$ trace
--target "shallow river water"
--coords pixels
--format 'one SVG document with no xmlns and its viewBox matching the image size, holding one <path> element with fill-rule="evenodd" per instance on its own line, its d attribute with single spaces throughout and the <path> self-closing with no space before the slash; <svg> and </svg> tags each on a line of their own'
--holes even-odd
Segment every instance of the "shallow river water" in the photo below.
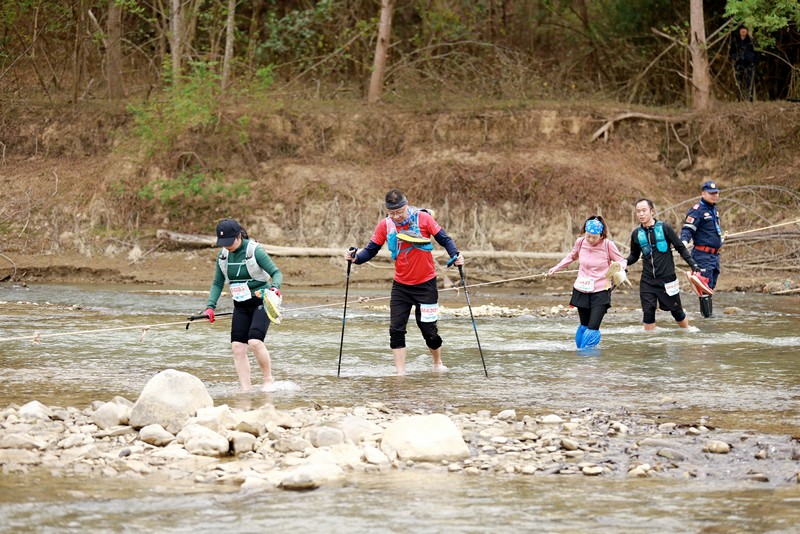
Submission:
<svg viewBox="0 0 800 534">
<path fill-rule="evenodd" d="M 37 400 L 47 405 L 85 407 L 94 400 L 108 401 L 118 394 L 134 401 L 152 375 L 170 367 L 196 375 L 204 382 L 216 404 L 248 409 L 268 403 L 284 409 L 307 405 L 349 406 L 377 402 L 412 412 L 516 409 L 518 416 L 569 412 L 589 408 L 638 413 L 681 424 L 702 422 L 710 427 L 800 437 L 800 298 L 726 293 L 715 296 L 715 317 L 701 319 L 695 298 L 683 295 L 693 328 L 680 332 L 667 313 L 658 312 L 659 329 L 647 334 L 641 328 L 636 291 L 615 294 L 613 311 L 604 319 L 601 349 L 586 354 L 574 351 L 575 316 L 542 316 L 534 312 L 513 316 L 476 315 L 476 325 L 488 374 L 486 379 L 470 315 L 444 313 L 440 326 L 448 374 L 432 374 L 430 358 L 413 323 L 409 326 L 407 376 L 396 378 L 389 348 L 385 290 L 350 289 L 340 373 L 337 378 L 344 289 L 287 289 L 283 325 L 272 327 L 268 337 L 276 379 L 297 384 L 297 390 L 240 393 L 229 350 L 227 316 L 210 325 L 200 321 L 185 329 L 185 316 L 205 307 L 202 295 L 171 295 L 129 287 L 39 285 L 28 287 L 0 286 L 0 338 L 19 338 L 0 342 L 0 407 Z M 775 487 L 729 480 L 713 481 L 617 480 L 525 475 L 470 477 L 448 474 L 400 472 L 349 477 L 346 486 L 304 493 L 274 492 L 243 497 L 232 488 L 193 487 L 153 494 L 153 488 L 108 480 L 67 480 L 40 475 L 3 474 L 0 483 L 0 530 L 11 532 L 117 531 L 208 532 L 226 528 L 240 533 L 273 528 L 359 532 L 474 532 L 524 530 L 556 532 L 604 531 L 695 532 L 713 528 L 720 531 L 797 532 L 800 524 L 800 487 Z M 477 312 L 490 303 L 535 309 L 567 304 L 568 295 L 499 289 L 471 291 L 471 302 Z M 465 296 L 443 291 L 440 303 L 449 310 L 465 308 Z M 735 315 L 722 313 L 730 305 L 740 309 Z M 39 344 L 23 338 L 41 333 Z"/>
</svg>

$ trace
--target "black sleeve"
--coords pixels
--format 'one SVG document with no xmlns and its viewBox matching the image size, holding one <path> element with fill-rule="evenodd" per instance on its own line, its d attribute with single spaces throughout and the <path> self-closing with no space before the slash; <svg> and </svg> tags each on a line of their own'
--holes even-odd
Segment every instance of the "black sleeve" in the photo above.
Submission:
<svg viewBox="0 0 800 534">
<path fill-rule="evenodd" d="M 637 233 L 634 229 L 634 231 L 631 235 L 630 248 L 630 252 L 626 260 L 628 265 L 629 266 L 635 263 L 639 260 L 641 253 L 641 248 L 637 237 Z"/>
<path fill-rule="evenodd" d="M 373 258 L 379 251 L 382 246 L 377 244 L 372 241 L 370 241 L 367 246 L 359 251 L 356 255 L 355 264 L 361 264 L 367 262 Z"/>
<path fill-rule="evenodd" d="M 665 236 L 671 244 L 693 271 L 698 271 L 700 270 L 691 254 L 674 230 L 668 223 L 664 223 Z"/>
<path fill-rule="evenodd" d="M 451 258 L 458 255 L 459 252 L 453 240 L 446 233 L 442 228 L 434 237 L 438 244 L 446 249 L 449 257 Z"/>
</svg>

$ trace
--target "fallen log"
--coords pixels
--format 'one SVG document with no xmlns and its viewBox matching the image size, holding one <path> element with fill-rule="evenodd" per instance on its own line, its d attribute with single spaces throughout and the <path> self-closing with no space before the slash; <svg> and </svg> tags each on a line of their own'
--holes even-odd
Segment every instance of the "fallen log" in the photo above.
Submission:
<svg viewBox="0 0 800 534">
<path fill-rule="evenodd" d="M 275 256 L 298 257 L 343 257 L 344 248 L 301 247 L 290 247 L 262 244 L 262 248 L 269 254 Z M 468 258 L 522 259 L 560 259 L 564 257 L 564 253 L 558 252 L 500 251 L 496 250 L 478 250 L 476 251 L 462 251 L 463 255 Z M 216 240 L 212 237 L 204 235 L 185 234 L 164 230 L 157 230 L 158 239 L 164 239 L 184 245 L 207 247 L 213 247 Z M 388 258 L 391 254 L 383 247 L 377 256 Z M 438 257 L 447 258 L 446 251 L 439 249 L 433 253 Z"/>
<path fill-rule="evenodd" d="M 205 247 L 208 246 L 214 246 L 216 239 L 207 235 L 184 234 L 161 229 L 158 229 L 156 235 L 157 239 L 165 239 L 183 245 L 193 245 Z"/>
<path fill-rule="evenodd" d="M 789 289 L 772 292 L 771 294 L 776 295 L 784 295 L 789 294 L 800 293 L 800 288 L 792 288 L 794 289 Z"/>
</svg>

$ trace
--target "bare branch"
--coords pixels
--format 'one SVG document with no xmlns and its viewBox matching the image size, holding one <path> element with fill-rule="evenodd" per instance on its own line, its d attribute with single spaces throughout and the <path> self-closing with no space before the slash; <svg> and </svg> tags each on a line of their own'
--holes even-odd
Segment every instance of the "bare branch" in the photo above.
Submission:
<svg viewBox="0 0 800 534">
<path fill-rule="evenodd" d="M 673 116 L 663 116 L 634 112 L 627 112 L 618 115 L 607 122 L 592 135 L 591 141 L 593 142 L 603 134 L 607 139 L 607 133 L 612 126 L 617 122 L 628 119 L 637 119 L 650 120 L 660 122 L 665 122 L 668 124 L 673 124 L 685 122 L 693 117 L 693 114 L 688 114 Z"/>
<path fill-rule="evenodd" d="M 681 46 L 685 48 L 689 47 L 688 43 L 685 43 L 674 37 L 659 30 L 655 28 L 651 28 L 651 31 L 658 36 L 662 37 L 670 41 L 675 45 Z"/>
</svg>

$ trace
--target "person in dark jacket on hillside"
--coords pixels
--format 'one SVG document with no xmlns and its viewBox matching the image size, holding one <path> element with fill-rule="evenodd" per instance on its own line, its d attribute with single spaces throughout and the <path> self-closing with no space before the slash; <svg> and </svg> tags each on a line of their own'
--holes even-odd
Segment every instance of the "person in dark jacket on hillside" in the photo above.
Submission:
<svg viewBox="0 0 800 534">
<path fill-rule="evenodd" d="M 734 65 L 734 69 L 739 101 L 753 101 L 754 91 L 754 78 L 755 66 L 758 56 L 751 38 L 748 34 L 747 28 L 742 25 L 733 33 L 729 55 Z"/>
<path fill-rule="evenodd" d="M 657 324 L 655 319 L 657 306 L 666 311 L 670 311 L 673 317 L 680 327 L 688 328 L 689 324 L 681 303 L 679 282 L 676 275 L 672 252 L 673 247 L 693 270 L 699 274 L 700 269 L 688 250 L 679 237 L 668 223 L 656 220 L 653 202 L 644 198 L 637 201 L 635 211 L 640 224 L 631 234 L 630 253 L 627 259 L 627 266 L 635 264 L 641 256 L 643 260 L 640 288 L 640 299 L 642 307 L 644 330 L 654 330 Z"/>
</svg>

